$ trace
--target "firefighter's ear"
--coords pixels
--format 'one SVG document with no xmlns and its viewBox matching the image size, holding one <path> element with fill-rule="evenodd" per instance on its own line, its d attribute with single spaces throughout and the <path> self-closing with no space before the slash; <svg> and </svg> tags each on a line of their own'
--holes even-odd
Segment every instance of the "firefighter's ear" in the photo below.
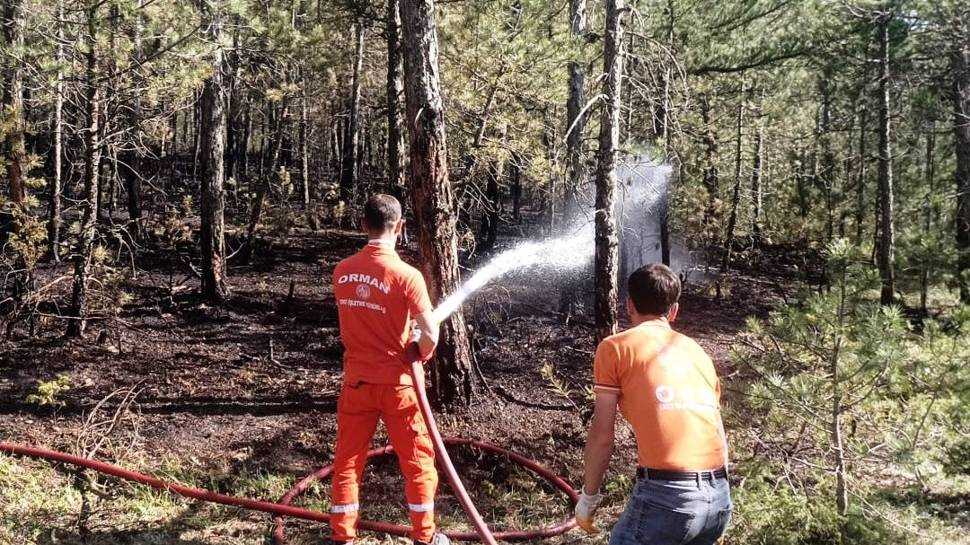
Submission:
<svg viewBox="0 0 970 545">
<path fill-rule="evenodd" d="M 678 316 L 679 312 L 679 303 L 674 303 L 668 312 L 667 317 L 668 322 L 671 323 L 675 322 Z"/>
<path fill-rule="evenodd" d="M 395 226 L 394 233 L 395 236 L 399 236 L 403 233 L 405 225 L 406 222 L 404 218 L 402 218 L 397 222 Z"/>
</svg>

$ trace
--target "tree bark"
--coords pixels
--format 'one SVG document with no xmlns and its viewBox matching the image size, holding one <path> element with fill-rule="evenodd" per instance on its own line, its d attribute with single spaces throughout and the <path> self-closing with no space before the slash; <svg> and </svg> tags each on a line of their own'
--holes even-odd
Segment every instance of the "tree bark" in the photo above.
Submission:
<svg viewBox="0 0 970 545">
<path fill-rule="evenodd" d="M 762 173 L 764 150 L 764 124 L 761 118 L 761 112 L 759 107 L 757 127 L 753 152 L 753 161 L 751 179 L 752 201 L 752 217 L 751 221 L 752 235 L 755 246 L 760 245 L 762 238 L 762 208 L 763 202 L 762 179 Z"/>
<path fill-rule="evenodd" d="M 953 125 L 956 162 L 955 182 L 957 193 L 956 220 L 956 241 L 958 254 L 957 273 L 961 303 L 970 304 L 970 44 L 965 41 L 956 43 L 951 55 L 951 73 L 953 74 L 952 93 L 954 104 L 954 114 Z M 966 31 L 958 24 L 958 30 Z"/>
<path fill-rule="evenodd" d="M 860 105 L 859 137 L 858 168 L 856 179 L 856 205 L 855 220 L 856 224 L 855 241 L 857 245 L 861 245 L 864 233 L 865 215 L 865 193 L 867 174 L 867 144 L 866 140 L 868 129 L 868 109 L 864 103 Z M 864 97 L 864 90 L 862 94 Z"/>
<path fill-rule="evenodd" d="M 87 11 L 86 33 L 84 34 L 85 84 L 84 125 L 83 133 L 84 147 L 84 175 L 81 225 L 74 257 L 74 273 L 71 305 L 68 313 L 69 319 L 66 332 L 67 337 L 81 337 L 86 327 L 87 295 L 87 281 L 97 221 L 97 201 L 99 190 L 99 177 L 101 157 L 101 144 L 99 137 L 100 96 L 97 69 L 98 61 L 96 47 L 97 12 L 99 4 L 93 4 Z"/>
<path fill-rule="evenodd" d="M 721 266 L 722 272 L 730 268 L 736 226 L 741 194 L 742 153 L 743 135 L 743 127 L 745 104 L 745 95 L 744 82 L 742 78 L 739 102 L 737 107 L 736 126 L 735 179 L 730 214 L 727 227 L 723 260 Z"/>
<path fill-rule="evenodd" d="M 220 44 L 224 14 L 219 0 L 199 0 L 199 7 L 207 21 L 207 34 L 213 45 L 213 50 L 210 54 L 211 74 L 204 83 L 201 98 L 200 168 L 201 200 L 200 204 L 202 271 L 201 293 L 208 302 L 219 304 L 229 296 L 226 278 L 225 249 L 224 239 L 225 225 L 224 217 L 225 201 L 224 183 L 225 141 L 227 121 L 226 115 L 225 62 L 225 53 Z"/>
<path fill-rule="evenodd" d="M 26 191 L 24 173 L 27 158 L 24 140 L 25 126 L 23 114 L 23 61 L 15 53 L 6 55 L 3 71 L 4 85 L 2 95 L 4 113 L 11 116 L 7 121 L 9 131 L 3 143 L 3 154 L 6 165 L 6 171 L 9 199 L 14 206 L 22 206 L 26 198 Z M 3 4 L 3 13 L 2 28 L 5 47 L 18 53 L 24 46 L 24 17 L 22 0 L 5 0 Z"/>
<path fill-rule="evenodd" d="M 401 122 L 401 106 L 400 102 L 403 89 L 401 47 L 401 27 L 400 0 L 387 0 L 387 79 L 386 83 L 387 129 L 386 159 L 387 165 L 387 193 L 396 196 L 403 206 L 405 205 L 404 192 L 405 182 L 403 158 L 404 138 Z"/>
<path fill-rule="evenodd" d="M 718 143 L 714 124 L 712 119 L 710 101 L 707 94 L 700 94 L 699 103 L 704 129 L 704 135 L 703 139 L 705 152 L 703 182 L 708 194 L 708 205 L 705 215 L 705 221 L 709 222 L 714 218 L 715 204 L 719 196 L 719 180 L 717 163 Z"/>
<path fill-rule="evenodd" d="M 401 0 L 405 77 L 405 91 L 410 150 L 411 196 L 423 256 L 422 269 L 427 279 L 432 300 L 439 301 L 457 289 L 459 282 L 455 202 L 448 169 L 445 127 L 439 77 L 438 54 L 434 0 Z M 438 402 L 447 406 L 468 406 L 473 389 L 473 374 L 471 370 L 471 350 L 463 314 L 460 310 L 442 322 L 440 339 L 431 374 L 433 391 Z"/>
<path fill-rule="evenodd" d="M 357 200 L 357 182 L 359 131 L 360 85 L 364 47 L 364 28 L 362 23 L 358 22 L 355 26 L 356 38 L 356 47 L 350 96 L 347 101 L 347 124 L 344 135 L 343 153 L 341 167 L 340 189 L 341 197 L 347 207 L 352 208 Z"/>
<path fill-rule="evenodd" d="M 57 10 L 57 43 L 55 55 L 55 61 L 58 67 L 55 86 L 52 154 L 53 162 L 53 172 L 48 204 L 49 218 L 47 226 L 49 249 L 52 259 L 58 263 L 60 259 L 60 238 L 62 219 L 62 210 L 63 138 L 64 126 L 63 122 L 64 86 L 64 78 L 62 66 L 64 62 L 64 5 L 63 0 L 59 0 Z"/>
<path fill-rule="evenodd" d="M 879 21 L 880 52 L 879 107 L 880 126 L 879 131 L 879 158 L 878 181 L 880 209 L 880 235 L 878 253 L 878 264 L 882 283 L 881 296 L 881 304 L 892 304 L 895 298 L 895 265 L 894 214 L 894 203 L 892 169 L 890 90 L 891 78 L 889 26 L 891 19 L 891 15 L 882 15 Z"/>
<path fill-rule="evenodd" d="M 566 107 L 567 113 L 566 128 L 569 132 L 566 141 L 566 150 L 568 170 L 568 179 L 564 186 L 563 207 L 564 223 L 568 228 L 575 222 L 577 211 L 577 194 L 586 183 L 587 176 L 582 146 L 587 117 L 583 111 L 584 103 L 585 68 L 582 59 L 569 61 L 569 93 Z M 586 0 L 570 0 L 570 26 L 573 39 L 581 49 L 585 43 L 587 30 Z"/>
<path fill-rule="evenodd" d="M 623 62 L 622 14 L 626 10 L 622 0 L 606 0 L 606 23 L 604 37 L 604 64 L 603 93 L 607 99 L 601 114 L 598 159 L 596 175 L 595 220 L 595 299 L 594 310 L 597 341 L 616 333 L 618 322 L 618 243 L 617 224 L 615 214 L 616 168 L 619 140 Z"/>
</svg>

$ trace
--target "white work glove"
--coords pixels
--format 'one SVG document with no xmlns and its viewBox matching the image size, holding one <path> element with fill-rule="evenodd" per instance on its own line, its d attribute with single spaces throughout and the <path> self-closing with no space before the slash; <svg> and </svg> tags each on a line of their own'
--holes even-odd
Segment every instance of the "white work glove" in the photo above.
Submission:
<svg viewBox="0 0 970 545">
<path fill-rule="evenodd" d="M 575 518 L 578 526 L 589 534 L 594 534 L 599 532 L 594 523 L 595 512 L 598 508 L 603 499 L 603 494 L 599 493 L 591 494 L 587 494 L 584 487 L 580 492 L 579 498 L 574 509 Z"/>
</svg>

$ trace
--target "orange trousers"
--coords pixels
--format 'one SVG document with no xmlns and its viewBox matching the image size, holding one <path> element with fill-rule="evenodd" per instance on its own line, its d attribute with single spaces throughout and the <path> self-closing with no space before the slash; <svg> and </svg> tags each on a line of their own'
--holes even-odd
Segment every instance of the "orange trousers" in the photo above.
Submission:
<svg viewBox="0 0 970 545">
<path fill-rule="evenodd" d="M 405 483 L 405 491 L 412 528 L 411 539 L 430 543 L 435 530 L 434 517 L 434 498 L 438 482 L 438 478 L 434 463 L 434 450 L 424 419 L 420 411 L 414 387 L 409 385 L 381 385 L 361 383 L 343 385 L 338 403 L 337 416 L 337 437 L 332 478 L 331 511 L 332 540 L 346 542 L 355 538 L 357 522 L 359 518 L 359 488 L 366 461 L 366 456 L 379 419 L 384 421 L 390 441 L 397 455 Z"/>
</svg>

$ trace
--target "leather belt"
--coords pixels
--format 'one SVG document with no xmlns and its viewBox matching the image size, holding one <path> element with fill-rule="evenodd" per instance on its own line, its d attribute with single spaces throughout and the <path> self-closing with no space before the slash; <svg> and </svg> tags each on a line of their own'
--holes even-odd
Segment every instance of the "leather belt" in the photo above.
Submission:
<svg viewBox="0 0 970 545">
<path fill-rule="evenodd" d="M 679 471 L 656 469 L 640 467 L 637 470 L 637 479 L 673 481 L 695 481 L 703 479 L 713 480 L 716 479 L 727 479 L 727 472 L 724 467 L 712 470 L 696 472 L 690 471 Z"/>
</svg>

